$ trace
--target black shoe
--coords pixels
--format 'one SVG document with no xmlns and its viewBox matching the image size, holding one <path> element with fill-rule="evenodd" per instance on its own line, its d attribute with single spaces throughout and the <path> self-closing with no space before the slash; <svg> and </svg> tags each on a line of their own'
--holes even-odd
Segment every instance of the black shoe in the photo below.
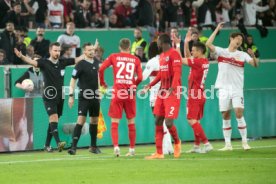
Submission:
<svg viewBox="0 0 276 184">
<path fill-rule="evenodd" d="M 71 148 L 71 149 L 68 150 L 68 154 L 72 155 L 76 155 L 76 149 Z"/>
<path fill-rule="evenodd" d="M 102 153 L 98 147 L 90 147 L 89 150 L 89 152 L 96 154 L 101 154 Z"/>
<path fill-rule="evenodd" d="M 44 146 L 44 151 L 50 153 L 54 152 L 52 151 L 54 150 L 50 147 L 52 146 Z"/>
<path fill-rule="evenodd" d="M 62 152 L 66 144 L 66 142 L 62 141 L 58 143 L 58 151 L 61 152 Z"/>
</svg>

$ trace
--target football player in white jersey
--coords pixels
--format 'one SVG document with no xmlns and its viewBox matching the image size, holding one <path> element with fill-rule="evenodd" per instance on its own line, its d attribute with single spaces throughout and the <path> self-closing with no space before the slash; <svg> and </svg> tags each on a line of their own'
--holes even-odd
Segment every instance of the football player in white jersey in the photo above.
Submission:
<svg viewBox="0 0 276 184">
<path fill-rule="evenodd" d="M 146 64 L 145 68 L 143 72 L 143 81 L 147 79 L 149 77 L 151 82 L 152 81 L 153 81 L 159 71 L 159 50 L 157 44 L 157 42 L 152 42 L 149 47 L 149 59 L 150 59 Z M 164 132 L 163 143 L 163 154 L 172 154 L 173 152 L 173 148 L 171 138 L 171 137 L 164 120 L 163 125 Z M 153 110 L 155 102 L 157 98 L 158 93 L 160 86 L 160 82 L 157 83 L 157 84 L 150 88 L 150 105 L 152 109 Z"/>
<path fill-rule="evenodd" d="M 231 135 L 232 131 L 231 126 L 231 110 L 233 106 L 236 117 L 238 123 L 238 127 L 240 134 L 242 138 L 242 146 L 245 151 L 251 149 L 247 142 L 247 133 L 246 124 L 245 120 L 243 116 L 244 110 L 244 97 L 243 93 L 244 73 L 244 66 L 246 62 L 254 67 L 257 67 L 259 62 L 250 48 L 248 51 L 249 54 L 238 50 L 242 43 L 244 38 L 242 33 L 231 33 L 230 38 L 229 46 L 225 48 L 218 47 L 213 45 L 213 42 L 217 33 L 221 30 L 223 26 L 223 22 L 218 24 L 217 28 L 214 31 L 206 43 L 206 46 L 216 55 L 218 62 L 218 72 L 216 81 L 215 86 L 218 90 L 219 94 L 219 109 L 222 114 L 223 122 L 223 133 L 225 141 L 225 147 L 219 150 L 222 151 L 230 151 L 233 149 L 231 143 Z"/>
</svg>

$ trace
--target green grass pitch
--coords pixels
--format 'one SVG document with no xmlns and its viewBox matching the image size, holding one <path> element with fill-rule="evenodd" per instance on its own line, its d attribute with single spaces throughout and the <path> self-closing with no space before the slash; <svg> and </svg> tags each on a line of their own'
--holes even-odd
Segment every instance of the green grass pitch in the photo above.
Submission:
<svg viewBox="0 0 276 184">
<path fill-rule="evenodd" d="M 264 139 L 250 142 L 249 143 L 253 150 L 247 151 L 241 150 L 241 141 L 234 141 L 233 146 L 234 150 L 229 152 L 220 152 L 216 150 L 223 147 L 223 142 L 212 142 L 215 150 L 206 154 L 188 154 L 184 152 L 191 148 L 192 143 L 182 143 L 182 150 L 183 153 L 179 159 L 175 159 L 170 155 L 166 155 L 164 160 L 145 160 L 144 157 L 155 151 L 154 145 L 140 146 L 136 146 L 136 156 L 130 158 L 123 156 L 129 149 L 126 147 L 121 147 L 121 157 L 115 159 L 112 147 L 101 148 L 103 154 L 97 155 L 89 153 L 87 149 L 79 149 L 76 156 L 68 155 L 66 151 L 60 153 L 56 152 L 52 153 L 38 152 L 4 154 L 0 154 L 0 184 L 85 184 L 141 184 L 196 184 L 276 184 L 276 139 Z"/>
</svg>

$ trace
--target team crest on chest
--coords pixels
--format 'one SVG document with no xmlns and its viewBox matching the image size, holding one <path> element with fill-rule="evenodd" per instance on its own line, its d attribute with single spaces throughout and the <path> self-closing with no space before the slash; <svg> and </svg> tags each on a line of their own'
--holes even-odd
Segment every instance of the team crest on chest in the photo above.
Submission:
<svg viewBox="0 0 276 184">
<path fill-rule="evenodd" d="M 166 63 L 167 62 L 169 61 L 169 57 L 168 55 L 165 59 Z"/>
</svg>

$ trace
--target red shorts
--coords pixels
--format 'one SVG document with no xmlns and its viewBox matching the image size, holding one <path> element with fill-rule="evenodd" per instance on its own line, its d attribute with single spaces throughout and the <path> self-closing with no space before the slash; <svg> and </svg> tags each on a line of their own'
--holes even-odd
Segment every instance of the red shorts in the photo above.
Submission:
<svg viewBox="0 0 276 184">
<path fill-rule="evenodd" d="M 187 119 L 192 119 L 199 120 L 203 117 L 204 109 L 204 105 L 206 100 L 204 99 L 197 100 L 193 99 L 188 99 L 187 104 Z"/>
<path fill-rule="evenodd" d="M 157 116 L 159 116 L 172 119 L 176 119 L 178 116 L 180 105 L 180 98 L 179 98 L 175 95 L 171 95 L 167 98 L 162 98 L 159 94 L 156 100 L 154 108 L 154 112 L 153 113 Z"/>
<path fill-rule="evenodd" d="M 116 98 L 112 98 L 110 106 L 108 115 L 112 118 L 121 119 L 122 117 L 123 110 L 125 111 L 127 119 L 130 119 L 135 117 L 136 115 L 136 101 L 135 97 L 132 99 L 129 98 L 125 99 L 121 99 L 114 97 Z"/>
</svg>

